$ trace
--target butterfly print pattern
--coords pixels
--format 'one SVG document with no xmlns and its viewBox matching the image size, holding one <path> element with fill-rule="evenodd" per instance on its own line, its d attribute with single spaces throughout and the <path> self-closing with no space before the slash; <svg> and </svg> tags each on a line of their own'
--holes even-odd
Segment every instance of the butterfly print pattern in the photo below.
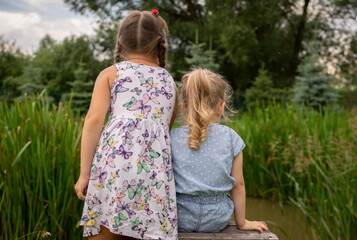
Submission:
<svg viewBox="0 0 357 240">
<path fill-rule="evenodd" d="M 175 84 L 170 74 L 164 69 L 124 61 L 116 64 L 117 74 L 111 90 L 111 101 L 108 122 L 102 131 L 92 162 L 91 174 L 82 216 L 80 223 L 84 228 L 83 236 L 87 237 L 100 233 L 100 226 L 104 226 L 114 233 L 129 236 L 140 239 L 178 239 L 177 226 L 176 198 L 174 180 L 172 172 L 171 152 L 169 132 L 169 125 L 175 104 Z"/>
</svg>

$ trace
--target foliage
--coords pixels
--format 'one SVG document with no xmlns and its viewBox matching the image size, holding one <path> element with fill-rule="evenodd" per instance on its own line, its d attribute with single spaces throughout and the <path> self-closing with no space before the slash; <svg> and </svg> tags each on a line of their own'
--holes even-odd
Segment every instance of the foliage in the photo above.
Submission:
<svg viewBox="0 0 357 240">
<path fill-rule="evenodd" d="M 69 94 L 64 95 L 64 99 L 69 98 L 71 98 L 72 107 L 73 111 L 85 113 L 88 109 L 90 104 L 94 84 L 93 80 L 88 82 L 86 81 L 89 70 L 83 68 L 83 64 L 80 64 L 79 68 L 78 69 L 74 71 L 75 78 L 75 82 L 70 82 L 69 84 L 72 88 L 72 93 L 67 93 Z"/>
<path fill-rule="evenodd" d="M 52 46 L 56 44 L 56 40 L 52 38 L 49 34 L 46 34 L 40 41 L 39 45 L 39 49 L 48 49 L 52 47 Z"/>
<path fill-rule="evenodd" d="M 129 11 L 134 9 L 143 10 L 159 9 L 161 15 L 167 22 L 170 32 L 169 44 L 170 48 L 168 59 L 171 67 L 170 71 L 176 79 L 182 78 L 180 70 L 188 68 L 184 56 L 188 56 L 190 42 L 194 42 L 196 28 L 202 36 L 200 42 L 209 42 L 211 36 L 222 74 L 232 83 L 233 88 L 244 90 L 251 86 L 251 82 L 257 74 L 262 62 L 265 63 L 267 71 L 272 78 L 274 86 L 278 88 L 291 87 L 297 74 L 297 68 L 305 54 L 304 44 L 316 36 L 322 43 L 322 51 L 326 60 L 339 59 L 344 55 L 344 47 L 351 38 L 353 32 L 346 28 L 337 28 L 337 21 L 346 21 L 352 17 L 352 11 L 356 6 L 353 0 L 327 0 L 317 1 L 305 0 L 301 1 L 295 0 L 290 1 L 284 0 L 227 1 L 209 0 L 204 1 L 192 0 L 161 1 L 157 0 L 140 1 L 128 0 L 101 0 L 97 1 L 83 0 L 78 1 L 64 0 L 73 10 L 82 13 L 94 13 L 102 19 L 101 30 L 105 29 L 110 38 L 100 37 L 101 49 L 114 49 L 113 37 L 118 21 Z"/>
<path fill-rule="evenodd" d="M 118 25 L 119 24 L 115 21 L 106 21 L 102 18 L 99 22 L 98 26 L 95 30 L 96 34 L 94 37 L 93 41 L 95 45 L 96 49 L 102 56 L 108 64 L 113 61 L 113 51 L 115 48 L 116 42 L 115 44 Z"/>
<path fill-rule="evenodd" d="M 275 92 L 273 88 L 273 82 L 266 69 L 264 65 L 261 65 L 263 66 L 259 69 L 259 73 L 258 75 L 255 79 L 251 88 L 247 89 L 245 97 L 246 97 L 246 105 L 249 107 L 257 107 L 261 105 L 265 105 L 268 101 L 276 100 L 278 96 L 275 95 Z"/>
<path fill-rule="evenodd" d="M 75 227 L 80 218 L 82 209 L 82 202 L 75 197 L 73 187 L 79 174 L 80 139 L 83 120 L 73 116 L 69 101 L 57 107 L 50 105 L 46 97 L 40 96 L 34 97 L 26 97 L 21 102 L 17 100 L 9 106 L 4 100 L 0 102 L 0 157 L 0 239 L 14 239 L 27 235 L 27 239 L 42 239 L 41 235 L 50 232 L 53 239 L 79 239 L 81 235 L 81 229 Z"/>
<path fill-rule="evenodd" d="M 26 79 L 18 88 L 21 92 L 21 99 L 24 94 L 28 94 L 30 95 L 39 93 L 43 91 L 46 87 L 43 83 L 40 82 L 42 71 L 42 69 L 38 67 L 34 67 L 30 65 L 24 69 L 24 73 L 21 77 L 22 79 Z"/>
<path fill-rule="evenodd" d="M 350 110 L 357 109 L 357 89 L 352 90 L 348 88 L 339 88 L 337 94 L 338 92 L 339 99 L 338 104 L 346 109 Z"/>
<path fill-rule="evenodd" d="M 341 60 L 340 67 L 340 77 L 342 78 L 343 82 L 342 82 L 345 86 L 349 87 L 353 87 L 356 88 L 357 86 L 357 31 L 354 36 L 346 47 L 345 52 L 346 50 L 346 54 L 344 54 L 344 59 Z"/>
<path fill-rule="evenodd" d="M 21 86 L 17 86 L 16 90 L 20 90 L 21 95 L 26 92 L 28 94 L 41 92 L 42 89 L 46 88 L 50 97 L 57 103 L 67 94 L 71 92 L 72 87 L 71 84 L 76 78 L 75 72 L 81 68 L 88 71 L 84 79 L 80 80 L 89 82 L 96 78 L 99 72 L 107 65 L 107 61 L 99 61 L 94 54 L 94 48 L 91 39 L 84 35 L 78 37 L 72 36 L 65 39 L 61 43 L 57 43 L 48 36 L 45 36 L 43 40 L 41 41 L 39 50 L 34 53 L 34 56 L 28 67 L 24 69 L 19 81 Z"/>
<path fill-rule="evenodd" d="M 279 104 L 269 104 L 264 108 L 252 108 L 227 124 L 241 135 L 247 146 L 244 151 L 244 173 L 247 195 L 258 196 L 275 200 L 286 201 L 299 208 L 307 218 L 320 239 L 353 239 L 357 234 L 354 227 L 357 223 L 356 205 L 357 201 L 357 191 L 355 187 L 357 180 L 357 165 L 355 161 L 357 157 L 357 129 L 355 124 L 357 116 L 349 111 L 326 107 L 323 113 L 302 108 L 284 107 Z M 0 105 L 0 111 L 5 114 L 0 114 L 0 183 L 0 235 L 2 239 L 12 239 L 27 235 L 28 239 L 41 238 L 42 233 L 51 232 L 53 239 L 65 239 L 80 238 L 82 229 L 74 227 L 80 219 L 83 203 L 75 197 L 73 186 L 79 173 L 80 141 L 83 119 L 74 117 L 69 102 L 55 106 L 50 104 L 42 95 L 37 97 L 25 97 L 22 102 L 16 101 L 9 106 L 4 100 Z"/>
<path fill-rule="evenodd" d="M 356 115 L 344 110 L 328 107 L 322 112 L 301 108 L 294 108 L 290 106 L 284 107 L 280 104 L 271 104 L 264 108 L 253 108 L 226 124 L 236 130 L 244 140 L 247 146 L 244 152 L 244 173 L 247 195 L 267 198 L 275 200 L 286 201 L 299 208 L 306 217 L 320 239 L 353 239 L 357 234 L 355 227 L 357 220 L 356 206 L 357 202 L 357 191 L 355 187 L 357 180 L 357 145 L 355 144 L 357 140 Z"/>
<path fill-rule="evenodd" d="M 0 95 L 2 98 L 11 99 L 16 96 L 19 92 L 17 91 L 17 87 L 19 86 L 21 81 L 18 77 L 23 74 L 23 69 L 28 65 L 29 58 L 24 54 L 16 47 L 14 42 L 10 42 L 5 40 L 4 38 L 0 36 Z"/>
<path fill-rule="evenodd" d="M 294 94 L 293 99 L 294 103 L 302 105 L 304 104 L 316 108 L 320 106 L 324 106 L 328 104 L 335 103 L 337 100 L 337 96 L 334 91 L 331 85 L 331 81 L 333 80 L 333 77 L 327 75 L 324 71 L 326 67 L 320 63 L 318 54 L 317 53 L 319 50 L 319 43 L 314 41 L 309 43 L 309 52 L 310 56 L 306 57 L 303 63 L 299 68 L 300 77 L 299 75 L 293 89 Z"/>
<path fill-rule="evenodd" d="M 11 42 L 7 41 L 1 36 L 0 37 L 0 63 L 1 61 L 0 68 L 0 79 L 2 80 L 9 76 L 13 76 L 15 77 L 20 75 L 22 70 L 21 65 L 25 64 L 25 63 L 27 59 L 20 49 L 15 46 L 15 42 Z"/>
<path fill-rule="evenodd" d="M 185 59 L 188 65 L 192 67 L 199 67 L 206 68 L 214 72 L 218 72 L 219 66 L 216 62 L 215 57 L 215 52 L 212 48 L 212 38 L 210 41 L 210 45 L 208 50 L 204 49 L 206 44 L 204 43 L 199 43 L 198 31 L 196 31 L 196 33 L 195 42 L 190 42 L 190 53 L 191 57 L 186 57 Z M 187 73 L 187 71 L 182 71 L 183 73 Z"/>
</svg>

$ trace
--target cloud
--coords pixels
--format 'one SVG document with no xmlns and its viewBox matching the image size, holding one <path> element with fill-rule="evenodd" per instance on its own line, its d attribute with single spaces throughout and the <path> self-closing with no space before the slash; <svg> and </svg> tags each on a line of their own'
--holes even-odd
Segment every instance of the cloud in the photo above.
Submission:
<svg viewBox="0 0 357 240">
<path fill-rule="evenodd" d="M 70 35 L 81 35 L 83 34 L 92 35 L 94 32 L 92 24 L 92 21 L 88 19 L 71 18 L 68 18 L 64 19 L 58 19 L 48 22 L 43 22 L 37 25 L 36 27 L 36 31 L 38 31 L 38 34 L 44 33 L 44 31 L 56 39 L 61 40 Z"/>
<path fill-rule="evenodd" d="M 21 30 L 26 29 L 32 26 L 41 22 L 41 16 L 34 12 L 27 13 L 25 14 L 21 13 L 17 13 L 5 12 L 0 10 L 0 21 L 1 23 L 0 34 L 5 34 L 9 32 Z"/>
<path fill-rule="evenodd" d="M 47 34 L 49 35 L 58 41 L 62 41 L 66 37 L 72 35 L 80 35 L 85 34 L 90 35 L 94 34 L 93 28 L 95 24 L 95 19 L 93 18 L 77 15 L 65 7 L 62 1 L 56 0 L 22 0 L 22 9 L 19 9 L 17 5 L 8 5 L 6 11 L 0 9 L 0 35 L 3 35 L 5 39 L 11 40 L 15 40 L 17 46 L 29 53 L 36 51 L 40 40 Z M 46 8 L 46 12 L 42 10 Z"/>
<path fill-rule="evenodd" d="M 55 3 L 59 1 L 53 0 L 22 0 L 22 2 L 29 4 L 27 5 L 36 6 L 41 6 L 45 5 L 49 3 Z"/>
<path fill-rule="evenodd" d="M 58 5 L 59 1 L 57 0 L 20 0 L 21 4 L 26 5 L 31 8 L 35 8 L 39 10 L 48 10 L 48 8 L 47 7 L 51 5 Z"/>
</svg>

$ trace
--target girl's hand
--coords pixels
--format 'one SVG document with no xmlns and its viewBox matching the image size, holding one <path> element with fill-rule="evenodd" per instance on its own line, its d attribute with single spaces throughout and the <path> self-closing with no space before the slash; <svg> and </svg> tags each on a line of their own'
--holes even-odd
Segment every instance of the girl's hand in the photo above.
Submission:
<svg viewBox="0 0 357 240">
<path fill-rule="evenodd" d="M 256 230 L 262 233 L 264 229 L 265 230 L 267 231 L 269 230 L 267 226 L 264 223 L 256 221 L 251 221 L 245 220 L 245 221 L 244 225 L 240 227 L 238 225 L 238 229 L 243 230 Z"/>
<path fill-rule="evenodd" d="M 74 187 L 75 190 L 77 195 L 80 200 L 85 200 L 86 196 L 83 193 L 86 188 L 87 188 L 89 181 L 89 177 L 86 177 L 80 176 L 77 182 Z"/>
</svg>

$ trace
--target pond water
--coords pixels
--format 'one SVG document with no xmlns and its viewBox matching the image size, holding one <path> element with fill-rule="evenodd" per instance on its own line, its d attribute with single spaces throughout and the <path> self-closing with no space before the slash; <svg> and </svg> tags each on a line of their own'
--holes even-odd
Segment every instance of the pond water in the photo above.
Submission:
<svg viewBox="0 0 357 240">
<path fill-rule="evenodd" d="M 275 202 L 267 200 L 247 197 L 246 202 L 246 218 L 249 220 L 254 220 L 265 221 L 268 225 L 269 229 L 278 236 L 279 240 L 286 240 L 290 239 L 295 240 L 310 239 L 314 239 L 311 229 L 302 213 L 297 209 L 289 205 L 284 205 L 284 215 L 283 215 L 279 206 L 278 202 Z"/>
</svg>

